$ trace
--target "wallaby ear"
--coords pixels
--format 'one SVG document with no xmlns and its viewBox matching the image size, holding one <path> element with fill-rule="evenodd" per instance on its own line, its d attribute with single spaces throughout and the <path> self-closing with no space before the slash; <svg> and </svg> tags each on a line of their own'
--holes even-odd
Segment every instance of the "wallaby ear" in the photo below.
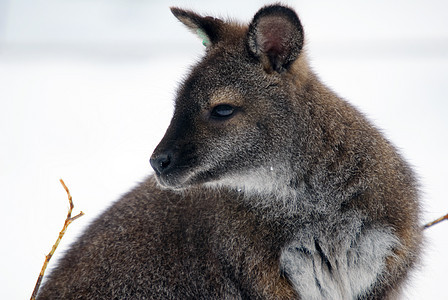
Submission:
<svg viewBox="0 0 448 300">
<path fill-rule="evenodd" d="M 247 45 L 251 53 L 262 62 L 265 69 L 269 71 L 273 70 L 280 73 L 288 69 L 292 62 L 297 59 L 303 47 L 304 37 L 303 29 L 300 21 L 296 13 L 291 9 L 287 7 L 279 5 L 270 5 L 262 8 L 256 13 L 249 27 L 247 39 Z"/>
<path fill-rule="evenodd" d="M 201 39 L 204 46 L 208 47 L 218 42 L 220 38 L 220 32 L 222 27 L 224 23 L 222 20 L 208 16 L 204 17 L 199 15 L 194 12 L 188 10 L 184 10 L 176 7 L 170 7 L 171 11 L 175 17 L 185 25 L 194 33 Z"/>
</svg>

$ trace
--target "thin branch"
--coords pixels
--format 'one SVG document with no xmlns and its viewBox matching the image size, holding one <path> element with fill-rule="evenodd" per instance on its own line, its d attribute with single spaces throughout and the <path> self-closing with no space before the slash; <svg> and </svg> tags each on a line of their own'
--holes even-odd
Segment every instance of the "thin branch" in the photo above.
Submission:
<svg viewBox="0 0 448 300">
<path fill-rule="evenodd" d="M 430 222 L 423 226 L 423 229 L 427 229 L 428 228 L 445 220 L 448 220 L 448 214 L 446 214 L 446 215 L 439 218 L 431 222 Z"/>
<path fill-rule="evenodd" d="M 84 215 L 82 211 L 77 215 L 71 218 L 72 211 L 74 206 L 69 190 L 62 179 L 60 179 L 60 182 L 64 188 L 67 194 L 70 206 L 68 212 L 67 216 L 62 229 L 59 234 L 59 235 L 50 252 L 48 255 L 46 255 L 44 263 L 38 278 L 34 289 L 30 300 L 35 300 L 41 284 L 46 269 L 49 262 L 57 248 L 69 225 L 75 220 Z"/>
</svg>

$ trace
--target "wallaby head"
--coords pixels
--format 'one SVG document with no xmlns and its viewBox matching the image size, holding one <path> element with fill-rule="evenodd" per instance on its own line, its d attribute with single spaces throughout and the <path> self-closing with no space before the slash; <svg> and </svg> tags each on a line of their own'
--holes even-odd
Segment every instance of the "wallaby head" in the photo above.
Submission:
<svg viewBox="0 0 448 300">
<path fill-rule="evenodd" d="M 226 22 L 216 18 L 200 16 L 194 12 L 172 8 L 173 14 L 183 23 L 200 37 L 206 47 L 206 56 L 194 68 L 179 90 L 176 101 L 174 115 L 165 136 L 152 155 L 151 162 L 160 183 L 164 186 L 176 189 L 202 183 L 226 185 L 248 190 L 271 190 L 277 183 L 276 177 L 282 177 L 290 167 L 292 147 L 297 148 L 297 114 L 299 103 L 293 96 L 298 88 L 305 86 L 308 67 L 304 59 L 304 35 L 301 23 L 295 12 L 286 7 L 275 5 L 262 8 L 254 17 L 249 26 L 245 26 L 232 22 Z"/>
</svg>

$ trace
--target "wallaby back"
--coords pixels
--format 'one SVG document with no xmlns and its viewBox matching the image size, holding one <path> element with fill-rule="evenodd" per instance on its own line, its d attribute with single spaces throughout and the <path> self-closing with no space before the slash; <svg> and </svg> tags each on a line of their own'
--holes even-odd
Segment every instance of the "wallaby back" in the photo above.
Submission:
<svg viewBox="0 0 448 300">
<path fill-rule="evenodd" d="M 194 68 L 178 90 L 173 118 L 165 135 L 150 159 L 156 173 L 121 199 L 94 222 L 68 252 L 47 281 L 39 295 L 39 299 L 135 298 L 140 299 L 383 299 L 397 296 L 405 279 L 419 257 L 421 238 L 419 219 L 418 188 L 412 171 L 395 149 L 365 117 L 321 83 L 307 63 L 303 28 L 295 12 L 286 6 L 272 5 L 261 8 L 248 26 L 199 15 L 190 11 L 172 7 L 173 14 L 202 39 L 207 53 Z"/>
</svg>

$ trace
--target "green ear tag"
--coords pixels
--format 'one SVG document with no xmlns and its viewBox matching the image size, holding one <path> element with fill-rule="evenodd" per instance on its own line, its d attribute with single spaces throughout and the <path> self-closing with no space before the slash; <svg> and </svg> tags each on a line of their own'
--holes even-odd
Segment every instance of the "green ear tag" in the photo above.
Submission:
<svg viewBox="0 0 448 300">
<path fill-rule="evenodd" d="M 199 29 L 197 29 L 196 32 L 199 37 L 203 40 L 202 43 L 206 48 L 209 44 L 210 46 L 210 41 L 208 37 L 203 30 Z"/>
</svg>

